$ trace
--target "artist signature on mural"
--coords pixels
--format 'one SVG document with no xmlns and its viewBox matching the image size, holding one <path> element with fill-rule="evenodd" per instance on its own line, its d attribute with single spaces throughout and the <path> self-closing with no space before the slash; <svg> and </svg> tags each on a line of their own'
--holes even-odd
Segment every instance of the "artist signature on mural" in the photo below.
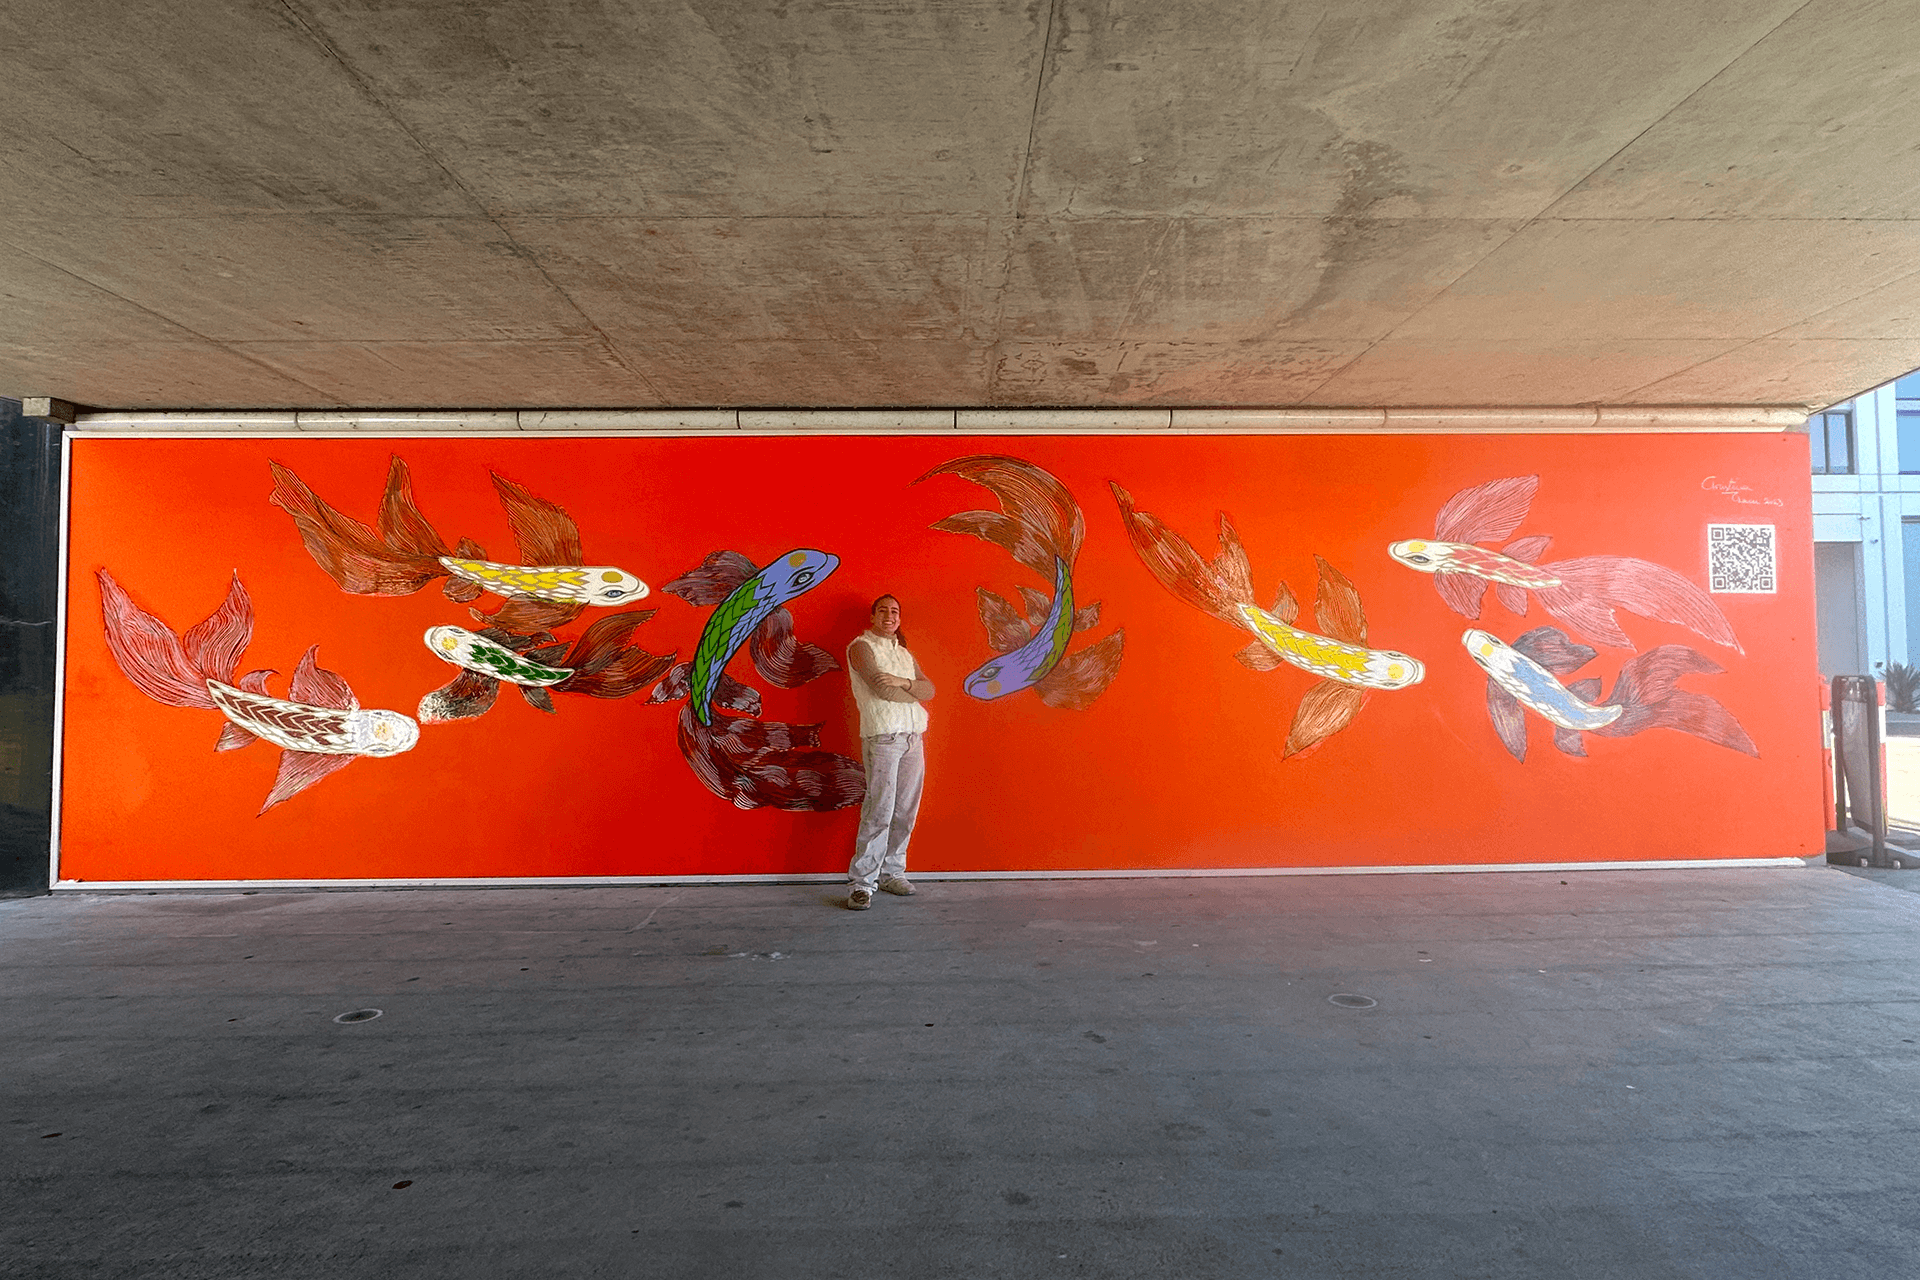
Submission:
<svg viewBox="0 0 1920 1280">
<path fill-rule="evenodd" d="M 1747 496 L 1753 493 L 1751 488 L 1735 479 L 1724 479 L 1714 476 L 1708 476 L 1700 483 L 1703 490 L 1724 494 L 1733 502 L 1745 505 L 1783 506 L 1783 501 L 1776 497 L 1765 497 Z"/>
</svg>

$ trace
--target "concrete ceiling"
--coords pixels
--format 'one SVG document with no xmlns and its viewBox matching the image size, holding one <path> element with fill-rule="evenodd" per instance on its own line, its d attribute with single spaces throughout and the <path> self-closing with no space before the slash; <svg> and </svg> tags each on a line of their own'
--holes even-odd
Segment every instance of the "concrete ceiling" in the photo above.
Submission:
<svg viewBox="0 0 1920 1280">
<path fill-rule="evenodd" d="M 1033 0 L 700 0 L 700 4 L 411 0 L 204 0 L 146 7 L 88 0 L 15 0 L 0 9 L 0 40 L 16 73 L 0 118 L 0 395 L 48 394 L 99 407 L 854 405 L 1269 406 L 1827 404 L 1920 365 L 1920 9 L 1872 0 Z"/>
</svg>

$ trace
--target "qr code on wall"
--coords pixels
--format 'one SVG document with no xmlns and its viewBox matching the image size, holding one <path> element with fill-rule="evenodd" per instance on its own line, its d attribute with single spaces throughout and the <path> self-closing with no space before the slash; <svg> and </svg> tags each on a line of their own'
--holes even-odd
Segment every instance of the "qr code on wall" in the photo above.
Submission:
<svg viewBox="0 0 1920 1280">
<path fill-rule="evenodd" d="M 1708 569 L 1711 591 L 1715 593 L 1775 593 L 1777 572 L 1775 526 L 1754 524 L 1709 524 L 1708 529 Z"/>
</svg>

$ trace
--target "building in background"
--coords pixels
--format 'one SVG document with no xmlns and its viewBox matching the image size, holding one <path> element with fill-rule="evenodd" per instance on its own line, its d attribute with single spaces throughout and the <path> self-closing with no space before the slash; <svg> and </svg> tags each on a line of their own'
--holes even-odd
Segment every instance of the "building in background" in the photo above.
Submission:
<svg viewBox="0 0 1920 1280">
<path fill-rule="evenodd" d="M 1880 672 L 1889 663 L 1920 663 L 1920 371 L 1811 416 L 1808 426 L 1811 446 L 1819 666 L 1823 675 Z"/>
</svg>

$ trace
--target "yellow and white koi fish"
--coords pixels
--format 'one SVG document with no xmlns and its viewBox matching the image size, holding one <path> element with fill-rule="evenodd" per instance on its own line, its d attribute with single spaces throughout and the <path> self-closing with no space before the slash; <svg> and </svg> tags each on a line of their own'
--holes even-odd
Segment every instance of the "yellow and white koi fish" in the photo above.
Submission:
<svg viewBox="0 0 1920 1280">
<path fill-rule="evenodd" d="M 1190 543 L 1154 516 L 1135 509 L 1131 495 L 1119 484 L 1111 483 L 1131 543 L 1143 564 L 1175 597 L 1230 624 L 1250 631 L 1256 639 L 1233 656 L 1250 670 L 1269 671 L 1285 663 L 1322 677 L 1301 699 L 1285 746 L 1288 757 L 1309 752 L 1348 723 L 1365 703 L 1369 690 L 1401 690 L 1424 680 L 1425 665 L 1407 653 L 1369 648 L 1364 610 L 1354 584 L 1323 558 L 1315 555 L 1320 580 L 1314 606 L 1321 635 L 1295 626 L 1299 604 L 1283 582 L 1270 610 L 1255 605 L 1248 556 L 1227 514 L 1219 514 L 1220 555 L 1208 564 Z"/>
<path fill-rule="evenodd" d="M 518 565 L 440 555 L 436 560 L 452 576 L 474 584 L 486 591 L 505 597 L 517 596 L 580 605 L 609 606 L 643 598 L 650 592 L 648 586 L 633 574 L 612 566 Z"/>
<path fill-rule="evenodd" d="M 1423 680 L 1426 671 L 1420 660 L 1398 651 L 1374 649 L 1305 631 L 1252 604 L 1239 604 L 1236 610 L 1260 643 L 1282 660 L 1301 669 L 1350 686 L 1387 690 L 1406 688 Z M 1316 557 L 1325 583 L 1328 574 L 1337 575 L 1330 565 Z"/>
<path fill-rule="evenodd" d="M 352 519 L 320 499 L 291 469 L 270 461 L 275 487 L 270 500 L 290 514 L 315 562 L 347 593 L 405 596 L 444 576 L 443 592 L 449 599 L 466 604 L 488 591 L 506 600 L 492 615 L 473 611 L 476 618 L 516 634 L 532 634 L 568 623 L 587 606 L 616 606 L 646 597 L 649 587 L 635 575 L 614 566 L 584 565 L 579 527 L 562 507 L 493 472 L 490 476 L 518 547 L 520 563 L 489 561 L 482 546 L 465 537 L 451 549 L 418 510 L 406 464 L 397 456 L 392 458 L 375 528 Z"/>
</svg>

